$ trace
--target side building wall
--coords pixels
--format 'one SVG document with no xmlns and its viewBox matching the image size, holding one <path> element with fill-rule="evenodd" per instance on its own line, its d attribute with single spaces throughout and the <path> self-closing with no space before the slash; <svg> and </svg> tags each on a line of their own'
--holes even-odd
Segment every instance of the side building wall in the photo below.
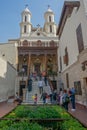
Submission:
<svg viewBox="0 0 87 130">
<path fill-rule="evenodd" d="M 15 95 L 15 84 L 16 70 L 10 63 L 4 60 L 0 57 L 0 69 L 1 67 L 0 72 L 0 102 L 7 100 L 8 98 Z"/>
<path fill-rule="evenodd" d="M 64 85 L 64 88 L 69 89 L 75 86 L 77 92 L 76 97 L 76 101 L 82 104 L 87 105 L 87 64 L 86 66 L 87 60 L 87 27 L 87 17 L 86 17 L 84 5 L 83 0 L 80 0 L 80 6 L 78 10 L 76 7 L 74 8 L 72 13 L 70 17 L 68 17 L 63 29 L 62 34 L 60 38 L 59 45 L 58 59 L 59 63 L 59 70 L 61 70 L 61 73 L 62 81 Z M 81 25 L 83 40 L 84 47 L 83 51 L 79 53 L 78 44 L 77 38 L 76 31 L 79 25 Z M 68 57 L 68 64 L 67 66 L 64 62 L 65 50 L 67 47 Z M 85 65 L 85 69 L 83 72 L 82 68 L 82 64 L 84 63 Z M 61 69 L 60 64 L 60 58 L 61 56 L 62 69 Z"/>
<path fill-rule="evenodd" d="M 16 66 L 17 62 L 16 64 L 17 60 L 17 47 L 15 46 L 15 42 L 13 43 L 6 43 L 0 44 L 0 56 L 4 58 L 2 59 L 6 59 L 5 60 L 10 62 L 15 68 Z"/>
</svg>

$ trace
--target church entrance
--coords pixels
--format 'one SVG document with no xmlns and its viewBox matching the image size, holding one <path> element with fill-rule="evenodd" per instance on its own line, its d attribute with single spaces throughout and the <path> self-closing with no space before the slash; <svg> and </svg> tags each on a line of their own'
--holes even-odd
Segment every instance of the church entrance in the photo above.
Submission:
<svg viewBox="0 0 87 130">
<path fill-rule="evenodd" d="M 38 63 L 35 63 L 34 66 L 34 70 L 37 74 L 38 76 L 40 73 L 40 65 L 42 64 Z"/>
</svg>

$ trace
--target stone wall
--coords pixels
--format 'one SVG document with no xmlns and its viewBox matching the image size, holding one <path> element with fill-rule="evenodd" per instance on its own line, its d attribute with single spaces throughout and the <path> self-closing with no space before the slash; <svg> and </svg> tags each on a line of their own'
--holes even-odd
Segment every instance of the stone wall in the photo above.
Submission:
<svg viewBox="0 0 87 130">
<path fill-rule="evenodd" d="M 7 61 L 9 61 L 15 68 L 17 63 L 16 62 L 17 53 L 17 49 L 15 45 L 15 43 L 2 43 L 4 44 L 0 44 L 0 56 Z"/>
<path fill-rule="evenodd" d="M 14 67 L 8 62 L 4 60 L 0 57 L 0 102 L 6 100 L 10 97 L 15 95 L 15 83 L 16 71 Z"/>
</svg>

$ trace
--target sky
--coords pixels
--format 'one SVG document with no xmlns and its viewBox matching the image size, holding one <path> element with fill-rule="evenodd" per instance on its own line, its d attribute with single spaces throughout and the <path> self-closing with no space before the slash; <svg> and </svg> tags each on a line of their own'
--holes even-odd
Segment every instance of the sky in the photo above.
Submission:
<svg viewBox="0 0 87 130">
<path fill-rule="evenodd" d="M 19 25 L 21 21 L 21 12 L 25 9 L 25 5 L 28 4 L 28 7 L 32 15 L 31 22 L 33 26 L 33 27 L 37 27 L 37 26 L 39 23 L 42 28 L 44 24 L 44 14 L 47 10 L 48 9 L 48 5 L 50 5 L 50 7 L 53 11 L 55 15 L 55 23 L 58 25 L 64 2 L 64 0 L 0 0 L 0 43 L 4 43 L 8 42 L 9 39 L 15 39 L 20 37 L 20 25 Z"/>
</svg>

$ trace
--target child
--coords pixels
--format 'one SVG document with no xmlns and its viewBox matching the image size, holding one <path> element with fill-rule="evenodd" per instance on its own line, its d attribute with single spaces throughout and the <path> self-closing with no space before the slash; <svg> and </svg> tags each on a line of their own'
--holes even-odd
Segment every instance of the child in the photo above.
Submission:
<svg viewBox="0 0 87 130">
<path fill-rule="evenodd" d="M 35 94 L 34 99 L 34 104 L 37 104 L 37 94 Z"/>
<path fill-rule="evenodd" d="M 14 103 L 17 102 L 19 103 L 17 104 L 21 104 L 22 100 L 21 99 L 18 95 L 18 92 L 16 92 Z"/>
</svg>

